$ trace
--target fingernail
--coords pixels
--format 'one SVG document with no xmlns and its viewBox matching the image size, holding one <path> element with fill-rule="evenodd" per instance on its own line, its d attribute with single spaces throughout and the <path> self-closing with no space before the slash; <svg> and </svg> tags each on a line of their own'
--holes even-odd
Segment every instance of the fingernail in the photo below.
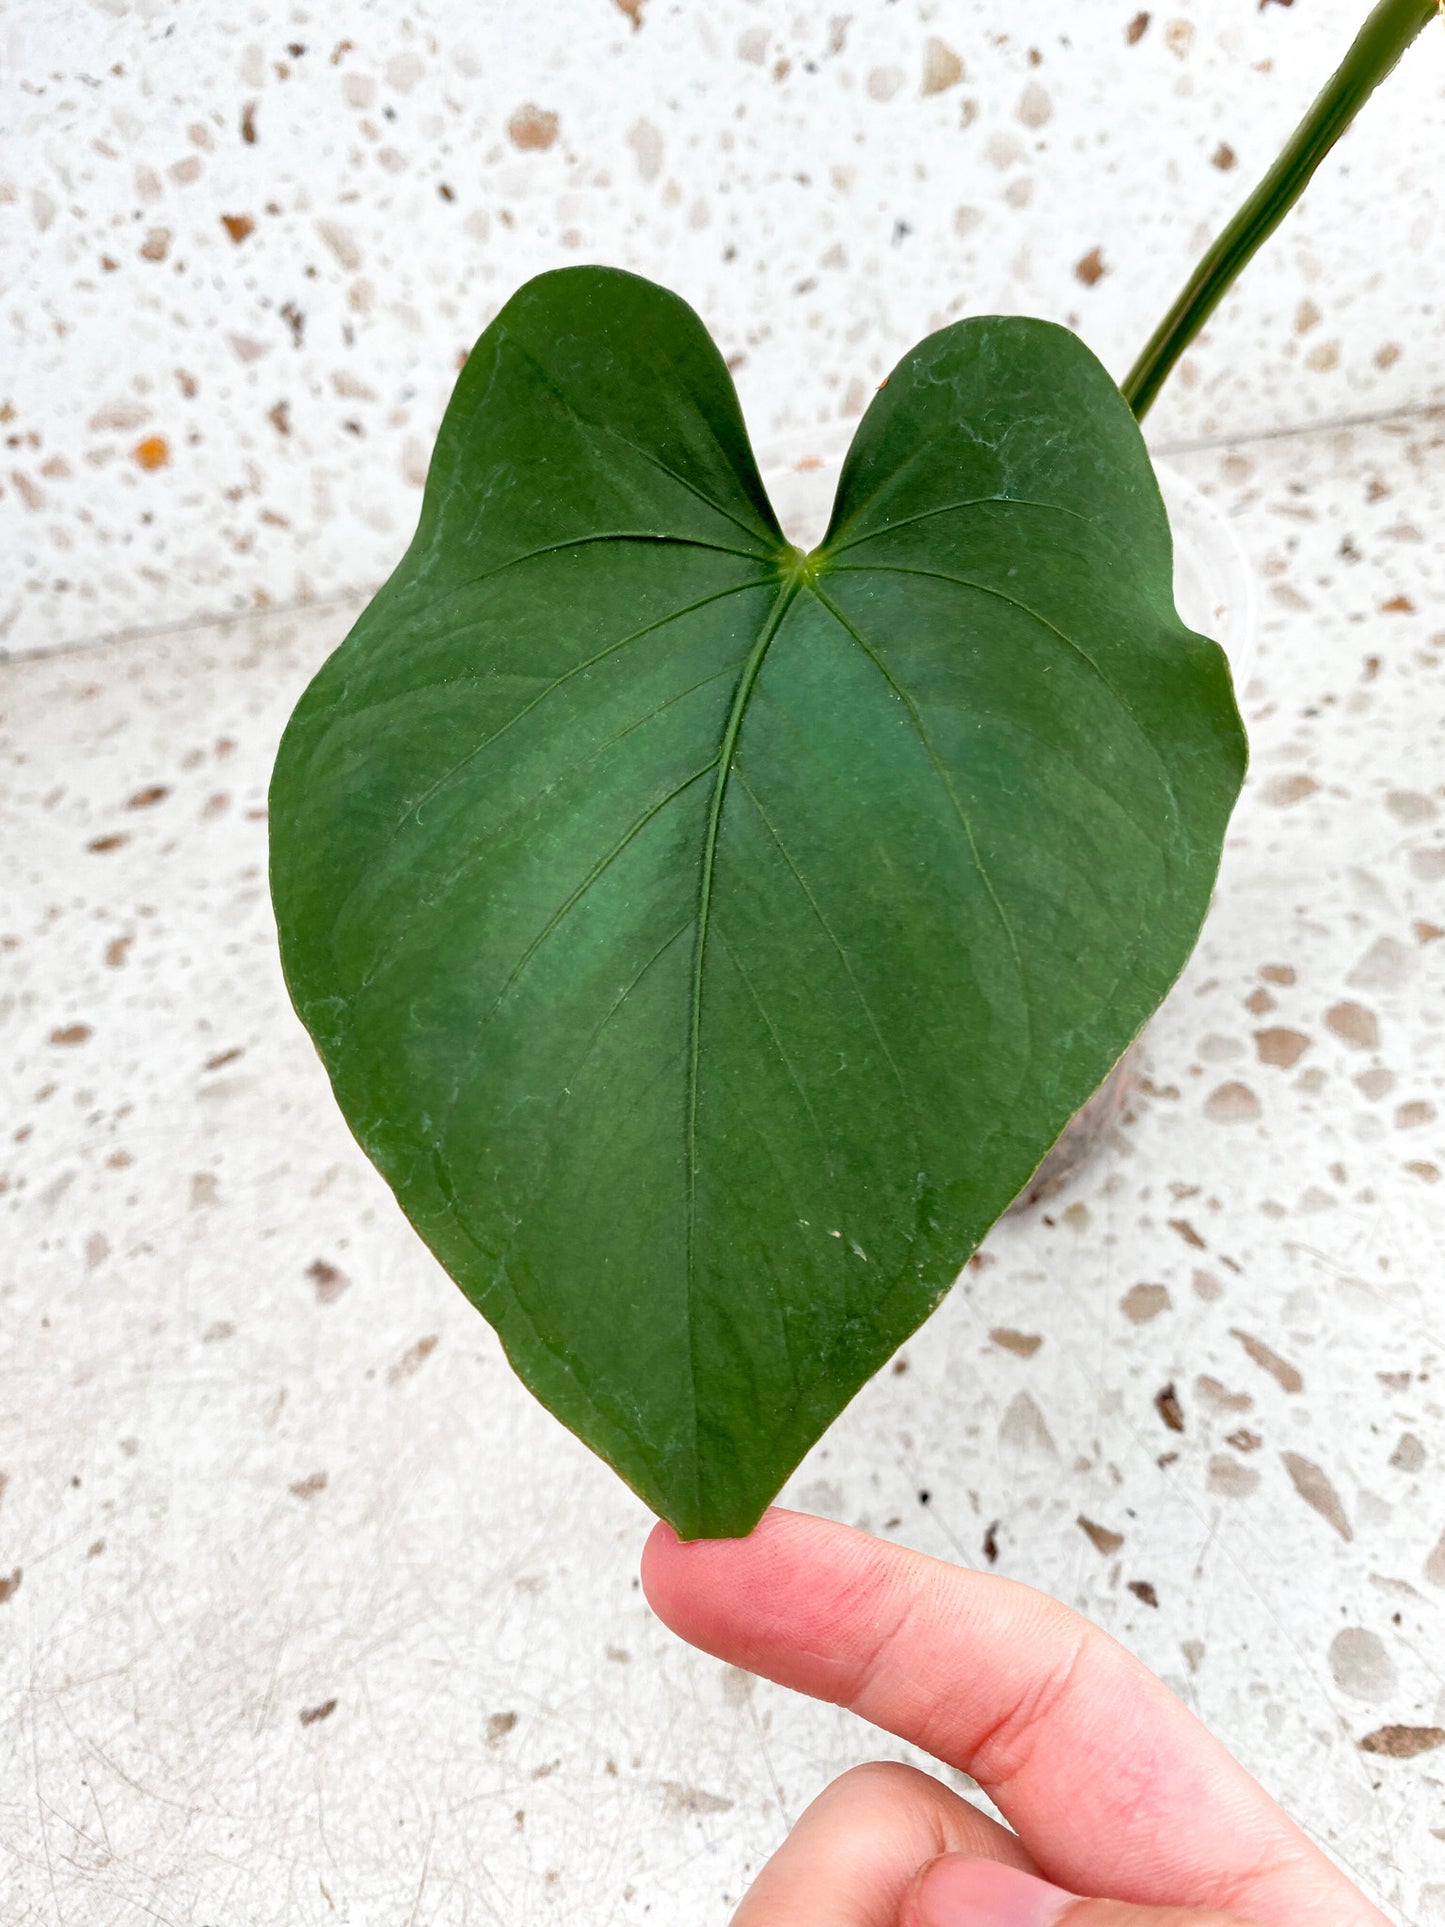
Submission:
<svg viewBox="0 0 1445 1927">
<path fill-rule="evenodd" d="M 1078 1897 L 1027 1874 L 997 1862 L 950 1854 L 934 1862 L 926 1871 L 918 1889 L 916 1907 L 920 1927 L 1053 1927 Z"/>
</svg>

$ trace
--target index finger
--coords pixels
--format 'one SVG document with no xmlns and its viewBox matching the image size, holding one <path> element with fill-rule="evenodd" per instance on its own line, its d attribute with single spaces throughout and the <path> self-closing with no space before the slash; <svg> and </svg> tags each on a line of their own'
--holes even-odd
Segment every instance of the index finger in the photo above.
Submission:
<svg viewBox="0 0 1445 1927">
<path fill-rule="evenodd" d="M 1140 1903 L 1233 1910 L 1294 1927 L 1385 1927 L 1384 1921 L 1158 1679 L 1106 1634 L 1046 1596 L 1006 1579 L 964 1571 L 823 1520 L 773 1509 L 747 1540 L 682 1543 L 665 1525 L 654 1530 L 643 1555 L 643 1585 L 652 1607 L 675 1632 L 710 1653 L 819 1699 L 838 1703 L 975 1777 L 1006 1816 L 1046 1878 L 1074 1891 Z"/>
</svg>

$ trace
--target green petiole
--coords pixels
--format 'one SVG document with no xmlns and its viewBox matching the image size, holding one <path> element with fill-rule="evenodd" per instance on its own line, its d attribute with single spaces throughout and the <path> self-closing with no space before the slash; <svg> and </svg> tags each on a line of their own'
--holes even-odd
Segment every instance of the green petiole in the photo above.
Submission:
<svg viewBox="0 0 1445 1927">
<path fill-rule="evenodd" d="M 1244 267 L 1278 226 L 1305 189 L 1321 162 L 1353 121 L 1360 108 L 1439 8 L 1437 0 L 1378 0 L 1342 62 L 1299 125 L 1274 164 L 1200 262 L 1120 386 L 1136 417 L 1141 421 L 1176 362 L 1203 327 Z"/>
</svg>

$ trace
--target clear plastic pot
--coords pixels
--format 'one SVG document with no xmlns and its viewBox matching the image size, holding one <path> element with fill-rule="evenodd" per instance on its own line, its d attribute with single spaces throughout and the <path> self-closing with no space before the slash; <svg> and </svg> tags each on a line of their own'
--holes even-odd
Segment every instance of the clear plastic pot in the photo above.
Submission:
<svg viewBox="0 0 1445 1927">
<path fill-rule="evenodd" d="M 1190 627 L 1217 640 L 1228 657 L 1236 688 L 1242 691 L 1248 679 L 1257 640 L 1257 603 L 1254 579 L 1230 523 L 1189 481 L 1163 464 L 1155 466 L 1174 537 L 1175 601 L 1182 620 Z M 825 530 L 841 465 L 852 434 L 852 423 L 835 423 L 779 439 L 761 450 L 760 466 L 768 494 L 789 538 L 806 550 L 816 546 Z M 1092 1155 L 1107 1136 L 1128 1098 L 1133 1048 L 1068 1124 L 1012 1208 L 1015 1212 L 1054 1194 Z"/>
</svg>

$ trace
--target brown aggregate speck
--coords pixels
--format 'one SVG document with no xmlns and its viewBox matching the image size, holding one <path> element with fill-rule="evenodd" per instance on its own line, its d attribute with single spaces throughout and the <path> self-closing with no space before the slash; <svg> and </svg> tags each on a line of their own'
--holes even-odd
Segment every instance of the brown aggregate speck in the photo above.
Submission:
<svg viewBox="0 0 1445 1927">
<path fill-rule="evenodd" d="M 1231 1328 L 1230 1334 L 1241 1344 L 1252 1361 L 1272 1376 L 1286 1393 L 1296 1394 L 1303 1390 L 1303 1378 L 1299 1370 L 1254 1336 L 1238 1328 Z"/>
<path fill-rule="evenodd" d="M 1206 1241 L 1201 1237 L 1193 1225 L 1186 1219 L 1181 1218 L 1168 1220 L 1169 1228 L 1182 1238 L 1186 1244 L 1196 1249 L 1207 1249 Z"/>
<path fill-rule="evenodd" d="M 315 1286 L 317 1303 L 322 1304 L 331 1303 L 347 1289 L 350 1281 L 338 1267 L 325 1259 L 317 1258 L 307 1267 L 307 1275 Z"/>
<path fill-rule="evenodd" d="M 659 1783 L 664 1795 L 664 1806 L 666 1811 L 677 1816 L 721 1814 L 731 1810 L 734 1804 L 732 1800 L 680 1782 L 664 1780 Z"/>
<path fill-rule="evenodd" d="M 1352 1048 L 1373 1049 L 1379 1045 L 1379 1026 L 1375 1014 L 1365 1006 L 1350 1000 L 1343 1000 L 1326 1011 L 1324 1021 L 1329 1030 Z"/>
<path fill-rule="evenodd" d="M 329 1475 L 324 1471 L 317 1471 L 290 1485 L 289 1489 L 292 1495 L 303 1500 L 309 1500 L 325 1490 L 329 1482 Z"/>
<path fill-rule="evenodd" d="M 316 226 L 318 234 L 343 268 L 353 271 L 360 267 L 362 258 L 360 250 L 351 232 L 339 223 L 325 219 L 317 221 Z"/>
<path fill-rule="evenodd" d="M 170 459 L 169 445 L 164 436 L 153 435 L 140 440 L 132 450 L 132 458 L 143 471 L 152 472 L 167 466 Z"/>
<path fill-rule="evenodd" d="M 333 1697 L 314 1706 L 300 1710 L 298 1715 L 299 1723 L 303 1726 L 308 1726 L 328 1719 L 336 1709 L 339 1700 Z"/>
<path fill-rule="evenodd" d="M 1390 1457 L 1389 1464 L 1396 1469 L 1413 1475 L 1422 1469 L 1426 1460 L 1426 1452 L 1422 1441 L 1414 1434 L 1408 1431 L 1403 1433 Z"/>
<path fill-rule="evenodd" d="M 514 113 L 508 121 L 508 134 L 514 146 L 523 151 L 539 151 L 551 148 L 556 140 L 559 128 L 559 119 L 557 114 L 527 102 Z"/>
<path fill-rule="evenodd" d="M 394 1385 L 413 1375 L 431 1354 L 438 1342 L 437 1335 L 427 1335 L 417 1341 L 396 1361 L 387 1370 L 386 1378 L 388 1385 Z"/>
<path fill-rule="evenodd" d="M 1229 1081 L 1217 1087 L 1204 1102 L 1204 1113 L 1214 1123 L 1233 1124 L 1257 1121 L 1261 1115 L 1261 1106 L 1257 1095 L 1246 1085 L 1237 1081 Z"/>
<path fill-rule="evenodd" d="M 1046 124 L 1052 116 L 1053 110 L 1052 102 L 1046 90 L 1036 82 L 1030 82 L 1022 94 L 1016 111 L 1018 119 L 1028 128 L 1036 129 Z"/>
<path fill-rule="evenodd" d="M 964 62 L 948 44 L 936 37 L 930 37 L 926 43 L 924 55 L 924 67 L 921 89 L 922 95 L 931 96 L 951 88 L 964 78 Z"/>
<path fill-rule="evenodd" d="M 996 1564 L 999 1556 L 999 1550 L 997 1534 L 1001 1521 L 993 1521 L 986 1530 L 982 1542 L 982 1547 L 986 1560 L 990 1566 Z"/>
<path fill-rule="evenodd" d="M 6 1603 L 13 1597 L 20 1587 L 23 1576 L 23 1568 L 17 1567 L 12 1570 L 8 1576 L 0 1577 L 0 1604 Z"/>
<path fill-rule="evenodd" d="M 1089 251 L 1076 262 L 1074 272 L 1078 280 L 1087 286 L 1093 286 L 1100 280 L 1107 270 L 1099 246 Z"/>
<path fill-rule="evenodd" d="M 1180 1433 L 1185 1430 L 1184 1412 L 1175 1385 L 1171 1380 L 1156 1395 L 1153 1402 L 1158 1415 L 1169 1430 Z"/>
<path fill-rule="evenodd" d="M 1149 1322 L 1171 1307 L 1171 1297 L 1166 1287 L 1157 1283 L 1137 1283 L 1120 1300 L 1120 1309 L 1132 1324 L 1139 1325 Z"/>
<path fill-rule="evenodd" d="M 50 1043 L 57 1046 L 72 1047 L 86 1042 L 92 1035 L 92 1027 L 86 1023 L 77 1022 L 53 1029 L 50 1034 Z"/>
<path fill-rule="evenodd" d="M 1149 27 L 1151 16 L 1148 11 L 1141 11 L 1132 18 L 1125 30 L 1126 44 L 1134 45 L 1141 39 Z"/>
<path fill-rule="evenodd" d="M 1319 786 L 1315 779 L 1302 772 L 1293 772 L 1276 777 L 1265 783 L 1260 793 L 1261 800 L 1272 807 L 1287 808 L 1306 799 L 1317 791 Z"/>
<path fill-rule="evenodd" d="M 1218 1495 L 1233 1498 L 1249 1497 L 1260 1485 L 1260 1473 L 1255 1467 L 1243 1465 L 1226 1454 L 1213 1454 L 1209 1461 L 1206 1481 L 1207 1489 Z"/>
<path fill-rule="evenodd" d="M 1200 1374 L 1195 1381 L 1195 1390 L 1202 1401 L 1216 1410 L 1226 1412 L 1242 1412 L 1248 1410 L 1254 1403 L 1251 1394 L 1231 1392 L 1219 1381 L 1209 1374 Z"/>
<path fill-rule="evenodd" d="M 989 1335 L 992 1343 L 1021 1358 L 1031 1358 L 1039 1349 L 1043 1341 L 1040 1334 L 1027 1334 L 1009 1328 L 999 1327 L 991 1330 Z"/>
<path fill-rule="evenodd" d="M 1091 1520 L 1081 1513 L 1077 1518 L 1077 1523 L 1093 1545 L 1104 1556 L 1112 1556 L 1123 1546 L 1125 1535 Z"/>
<path fill-rule="evenodd" d="M 1414 823 L 1431 820 L 1439 813 L 1434 798 L 1420 792 L 1404 790 L 1394 790 L 1387 793 L 1385 800 L 1387 809 L 1401 822 Z"/>
<path fill-rule="evenodd" d="M 1292 986 L 1296 981 L 1296 971 L 1292 965 L 1266 964 L 1261 967 L 1259 974 L 1264 981 L 1282 987 Z"/>
<path fill-rule="evenodd" d="M 1216 148 L 1211 158 L 1213 166 L 1222 171 L 1228 171 L 1234 168 L 1237 163 L 1237 156 L 1234 149 L 1227 142 L 1221 142 Z"/>
<path fill-rule="evenodd" d="M 1254 1040 L 1259 1061 L 1264 1064 L 1283 1069 L 1293 1068 L 1310 1044 L 1309 1038 L 1299 1031 L 1283 1027 L 1271 1027 L 1254 1032 Z"/>
<path fill-rule="evenodd" d="M 518 1723 L 518 1714 L 512 1711 L 491 1714 L 487 1721 L 487 1739 L 489 1744 L 495 1746 L 514 1730 Z"/>
<path fill-rule="evenodd" d="M 1407 1759 L 1432 1751 L 1445 1744 L 1445 1729 L 1437 1727 L 1398 1725 L 1386 1725 L 1361 1738 L 1358 1744 L 1361 1751 L 1392 1758 Z"/>
<path fill-rule="evenodd" d="M 1144 1604 L 1158 1610 L 1159 1602 L 1155 1586 L 1150 1582 L 1142 1580 L 1128 1582 L 1128 1590 Z"/>
<path fill-rule="evenodd" d="M 639 31 L 643 23 L 642 17 L 645 0 L 614 0 L 614 5 L 629 19 L 633 32 Z"/>
<path fill-rule="evenodd" d="M 220 219 L 234 245 L 241 245 L 255 229 L 254 219 L 248 215 L 222 215 Z"/>
<path fill-rule="evenodd" d="M 1019 1392 L 1011 1402 L 999 1424 L 998 1436 L 1001 1444 L 1028 1455 L 1055 1456 L 1057 1448 L 1038 1404 L 1027 1392 Z"/>
<path fill-rule="evenodd" d="M 257 139 L 256 118 L 259 102 L 253 100 L 245 103 L 241 109 L 240 128 L 242 141 L 246 144 L 255 144 Z"/>
<path fill-rule="evenodd" d="M 1296 1453 L 1283 1451 L 1281 1458 L 1297 1492 L 1346 1542 L 1353 1539 L 1353 1531 L 1338 1495 L 1324 1470 L 1314 1462 Z"/>
<path fill-rule="evenodd" d="M 134 810 L 152 807 L 171 793 L 168 785 L 153 784 L 136 791 L 127 800 L 125 808 Z"/>
</svg>

